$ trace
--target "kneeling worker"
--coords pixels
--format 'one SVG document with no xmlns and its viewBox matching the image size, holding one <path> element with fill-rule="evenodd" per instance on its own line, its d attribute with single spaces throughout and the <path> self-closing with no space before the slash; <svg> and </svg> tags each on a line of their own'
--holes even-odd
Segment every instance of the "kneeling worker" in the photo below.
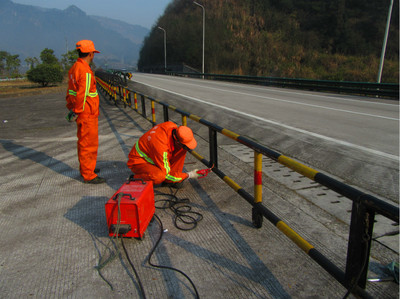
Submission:
<svg viewBox="0 0 400 299">
<path fill-rule="evenodd" d="M 198 178 L 200 175 L 194 170 L 187 173 L 182 172 L 187 151 L 192 150 L 198 145 L 190 128 L 186 126 L 178 126 L 174 123 L 169 121 L 157 125 L 143 135 L 136 143 L 131 150 L 127 164 L 134 174 L 134 178 L 138 178 L 147 181 L 152 181 L 156 185 L 163 183 L 163 186 L 170 186 L 176 188 L 181 188 L 184 180 L 188 178 Z"/>
</svg>

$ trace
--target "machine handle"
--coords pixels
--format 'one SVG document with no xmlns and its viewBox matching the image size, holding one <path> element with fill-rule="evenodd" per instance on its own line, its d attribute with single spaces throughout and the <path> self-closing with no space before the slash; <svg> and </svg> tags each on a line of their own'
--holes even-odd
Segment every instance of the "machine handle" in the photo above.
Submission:
<svg viewBox="0 0 400 299">
<path fill-rule="evenodd" d="M 113 199 L 114 200 L 116 200 L 119 195 L 120 195 L 121 198 L 125 196 L 129 196 L 130 201 L 131 200 L 135 200 L 134 196 L 133 198 L 131 194 L 127 193 L 122 193 L 120 192 L 116 194 L 115 195 Z"/>
<path fill-rule="evenodd" d="M 128 179 L 127 184 L 129 184 L 131 182 L 137 181 L 141 181 L 144 186 L 146 183 L 143 179 L 135 179 L 133 173 Z"/>
</svg>

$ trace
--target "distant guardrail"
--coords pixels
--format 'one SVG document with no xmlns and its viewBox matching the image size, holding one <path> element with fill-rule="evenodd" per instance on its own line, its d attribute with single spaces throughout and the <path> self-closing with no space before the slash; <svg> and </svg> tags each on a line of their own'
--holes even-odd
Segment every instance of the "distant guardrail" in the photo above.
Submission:
<svg viewBox="0 0 400 299">
<path fill-rule="evenodd" d="M 7 81 L 12 81 L 21 80 L 25 80 L 26 78 L 27 77 L 22 77 L 20 78 L 0 78 L 0 82 Z"/>
<path fill-rule="evenodd" d="M 244 76 L 238 75 L 230 75 L 193 73 L 173 72 L 167 72 L 168 75 L 183 76 L 201 78 L 212 80 L 228 81 L 233 82 L 251 84 L 289 88 L 319 91 L 340 93 L 371 96 L 378 97 L 385 97 L 399 100 L 399 83 L 379 83 L 361 82 L 339 81 L 322 80 L 300 79 L 281 78 L 273 77 Z"/>
</svg>

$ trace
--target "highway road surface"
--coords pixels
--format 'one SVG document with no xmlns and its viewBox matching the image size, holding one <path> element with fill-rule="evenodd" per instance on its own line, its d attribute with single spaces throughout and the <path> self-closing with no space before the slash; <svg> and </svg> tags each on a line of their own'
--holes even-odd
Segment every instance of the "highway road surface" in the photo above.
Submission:
<svg viewBox="0 0 400 299">
<path fill-rule="evenodd" d="M 329 175 L 336 176 L 347 183 L 391 201 L 398 202 L 399 192 L 399 101 L 357 96 L 352 96 L 259 86 L 186 78 L 135 73 L 132 79 L 134 89 L 145 94 L 174 105 L 242 135 L 252 138 L 265 146 L 288 156 Z"/>
</svg>

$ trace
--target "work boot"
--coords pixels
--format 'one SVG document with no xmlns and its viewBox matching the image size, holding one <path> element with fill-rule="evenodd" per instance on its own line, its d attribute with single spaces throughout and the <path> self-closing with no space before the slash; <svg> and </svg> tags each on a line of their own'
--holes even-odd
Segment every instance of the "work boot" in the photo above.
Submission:
<svg viewBox="0 0 400 299">
<path fill-rule="evenodd" d="M 176 189 L 182 189 L 183 187 L 183 183 L 184 183 L 182 180 L 181 182 L 175 183 L 163 182 L 161 186 L 162 187 L 170 187 Z"/>
<path fill-rule="evenodd" d="M 84 183 L 91 184 L 99 184 L 104 183 L 107 181 L 103 178 L 98 176 L 93 179 L 91 180 L 84 180 Z"/>
</svg>

